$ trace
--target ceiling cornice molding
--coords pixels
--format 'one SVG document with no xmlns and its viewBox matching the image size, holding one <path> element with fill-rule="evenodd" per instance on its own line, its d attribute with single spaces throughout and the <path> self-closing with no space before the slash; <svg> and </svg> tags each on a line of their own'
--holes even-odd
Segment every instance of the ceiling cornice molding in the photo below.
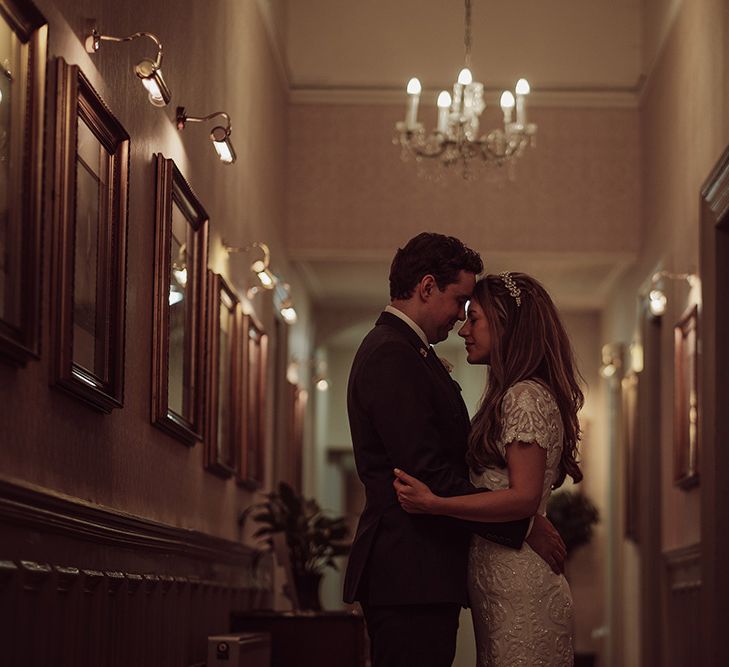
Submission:
<svg viewBox="0 0 729 667">
<path fill-rule="evenodd" d="M 553 89 L 533 90 L 530 96 L 530 106 L 538 108 L 553 107 L 588 108 L 638 108 L 640 103 L 640 91 L 643 86 L 639 85 L 631 88 L 591 89 Z M 374 88 L 300 88 L 292 87 L 289 92 L 289 100 L 292 105 L 363 105 L 404 106 L 406 95 L 402 89 Z M 438 90 L 424 90 L 421 99 L 421 104 L 435 106 Z M 486 89 L 485 96 L 487 104 L 497 105 L 501 89 Z"/>
<path fill-rule="evenodd" d="M 493 261 L 506 262 L 522 260 L 526 254 L 533 260 L 559 262 L 567 260 L 588 266 L 597 262 L 607 261 L 614 262 L 622 267 L 627 266 L 635 262 L 637 258 L 637 251 L 615 250 L 586 250 L 572 249 L 563 251 L 501 250 L 480 251 L 476 244 L 470 244 L 488 259 Z M 299 262 L 320 261 L 373 262 L 385 261 L 389 263 L 392 259 L 394 249 L 370 249 L 338 248 L 334 249 L 296 248 L 289 246 L 287 250 L 287 255 L 290 261 L 298 265 Z"/>
</svg>

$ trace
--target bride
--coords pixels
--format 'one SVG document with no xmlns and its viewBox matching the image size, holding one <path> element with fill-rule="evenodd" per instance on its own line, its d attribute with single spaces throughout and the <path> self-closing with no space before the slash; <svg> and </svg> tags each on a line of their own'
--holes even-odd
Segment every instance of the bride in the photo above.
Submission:
<svg viewBox="0 0 729 667">
<path fill-rule="evenodd" d="M 550 296 L 536 280 L 520 272 L 486 276 L 477 282 L 466 320 L 458 335 L 464 337 L 468 363 L 490 365 L 488 382 L 478 411 L 472 421 L 467 459 L 473 484 L 495 492 L 453 497 L 435 496 L 426 485 L 401 470 L 396 470 L 395 487 L 400 503 L 407 512 L 441 515 L 476 521 L 507 521 L 544 513 L 551 490 L 560 486 L 568 473 L 576 483 L 583 478 L 575 457 L 580 430 L 577 414 L 583 403 L 570 343 Z M 573 665 L 573 609 L 570 588 L 563 575 L 558 575 L 525 543 L 519 552 L 473 536 L 469 556 L 468 586 L 477 646 L 477 667 L 524 665 Z"/>
</svg>

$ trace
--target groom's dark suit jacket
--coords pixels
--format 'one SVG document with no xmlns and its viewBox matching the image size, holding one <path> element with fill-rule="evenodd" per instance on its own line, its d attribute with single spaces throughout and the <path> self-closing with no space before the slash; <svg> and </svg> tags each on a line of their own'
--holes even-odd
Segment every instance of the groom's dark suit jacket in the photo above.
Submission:
<svg viewBox="0 0 729 667">
<path fill-rule="evenodd" d="M 358 600 L 374 605 L 467 603 L 466 574 L 470 533 L 475 532 L 492 541 L 516 548 L 521 546 L 529 524 L 528 520 L 489 524 L 460 521 L 444 517 L 408 514 L 400 508 L 393 486 L 393 468 L 397 467 L 422 480 L 438 495 L 451 496 L 477 492 L 468 481 L 465 458 L 470 421 L 458 387 L 434 353 L 403 320 L 385 311 L 362 343 L 354 359 L 348 385 L 348 411 L 357 469 L 366 491 L 366 504 L 360 519 L 349 560 L 345 581 L 344 598 L 347 602 Z"/>
</svg>

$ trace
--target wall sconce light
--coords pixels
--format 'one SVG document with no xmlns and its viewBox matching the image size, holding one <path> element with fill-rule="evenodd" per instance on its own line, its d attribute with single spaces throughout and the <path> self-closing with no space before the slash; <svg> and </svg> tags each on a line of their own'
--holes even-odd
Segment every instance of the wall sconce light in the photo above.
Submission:
<svg viewBox="0 0 729 667">
<path fill-rule="evenodd" d="M 236 154 L 233 146 L 230 140 L 231 128 L 231 121 L 229 116 L 225 111 L 220 111 L 201 117 L 188 116 L 185 111 L 184 107 L 178 105 L 176 114 L 177 120 L 177 126 L 178 130 L 183 130 L 188 122 L 206 122 L 218 116 L 222 116 L 226 121 L 226 126 L 216 126 L 211 130 L 210 137 L 220 161 L 226 164 L 233 164 L 236 160 Z"/>
<path fill-rule="evenodd" d="M 603 345 L 601 352 L 601 365 L 599 370 L 600 374 L 603 378 L 608 379 L 619 377 L 620 372 L 622 368 L 623 358 L 623 345 L 618 343 Z"/>
<path fill-rule="evenodd" d="M 667 304 L 667 298 L 664 291 L 661 287 L 662 280 L 686 280 L 690 287 L 694 287 L 698 282 L 698 275 L 691 273 L 673 273 L 665 270 L 661 270 L 653 274 L 651 281 L 651 287 L 648 296 L 648 304 L 651 314 L 657 317 L 662 316 L 665 312 Z"/>
<path fill-rule="evenodd" d="M 290 297 L 282 302 L 280 306 L 279 311 L 281 315 L 287 324 L 295 324 L 298 318 L 293 302 Z"/>
<path fill-rule="evenodd" d="M 274 298 L 274 303 L 278 309 L 281 316 L 287 324 L 295 324 L 298 318 L 290 291 L 290 285 L 282 280 L 278 279 L 275 287 Z"/>
<path fill-rule="evenodd" d="M 85 47 L 87 52 L 92 54 L 98 52 L 102 41 L 121 42 L 131 41 L 138 38 L 146 37 L 154 41 L 157 46 L 157 55 L 155 60 L 145 58 L 135 66 L 134 72 L 141 80 L 149 95 L 150 103 L 158 107 L 165 107 L 171 101 L 171 93 L 164 79 L 161 68 L 163 53 L 163 47 L 156 35 L 146 32 L 138 32 L 126 37 L 117 37 L 106 35 L 101 35 L 94 26 L 85 39 Z"/>
<path fill-rule="evenodd" d="M 223 246 L 228 255 L 235 253 L 244 253 L 249 251 L 256 247 L 261 249 L 263 253 L 263 258 L 254 261 L 251 265 L 251 269 L 257 276 L 262 287 L 268 290 L 273 289 L 277 282 L 277 278 L 269 268 L 270 262 L 270 250 L 266 243 L 259 242 L 255 242 L 249 245 L 241 247 L 231 246 L 223 239 Z M 259 290 L 252 288 L 249 291 L 249 296 L 252 296 Z"/>
</svg>

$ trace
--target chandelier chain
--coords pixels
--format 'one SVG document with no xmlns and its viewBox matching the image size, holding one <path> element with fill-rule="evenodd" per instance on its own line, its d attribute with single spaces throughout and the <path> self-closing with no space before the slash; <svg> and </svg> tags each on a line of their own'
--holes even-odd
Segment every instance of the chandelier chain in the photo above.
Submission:
<svg viewBox="0 0 729 667">
<path fill-rule="evenodd" d="M 465 20 L 464 35 L 465 57 L 465 66 L 470 69 L 471 65 L 471 0 L 465 0 Z"/>
</svg>

